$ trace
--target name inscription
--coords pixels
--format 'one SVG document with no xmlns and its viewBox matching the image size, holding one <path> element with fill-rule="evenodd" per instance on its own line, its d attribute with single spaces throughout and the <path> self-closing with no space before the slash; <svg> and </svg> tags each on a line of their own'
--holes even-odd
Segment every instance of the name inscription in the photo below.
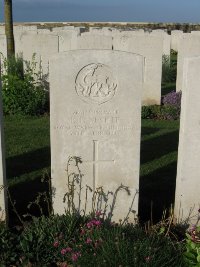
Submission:
<svg viewBox="0 0 200 267">
<path fill-rule="evenodd" d="M 112 136 L 119 135 L 133 131 L 134 127 L 133 123 L 130 118 L 120 116 L 119 111 L 117 110 L 76 110 L 71 113 L 66 119 L 64 123 L 60 123 L 54 126 L 54 130 L 60 131 L 64 131 L 66 135 L 77 136 Z"/>
</svg>

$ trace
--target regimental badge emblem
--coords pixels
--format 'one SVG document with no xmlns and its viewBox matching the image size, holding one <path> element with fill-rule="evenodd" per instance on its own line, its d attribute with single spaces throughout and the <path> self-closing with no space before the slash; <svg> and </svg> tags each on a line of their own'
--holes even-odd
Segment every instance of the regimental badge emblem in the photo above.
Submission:
<svg viewBox="0 0 200 267">
<path fill-rule="evenodd" d="M 76 91 L 79 97 L 84 101 L 90 103 L 101 104 L 106 102 L 112 99 L 116 92 L 117 88 L 117 82 L 109 66 L 99 63 L 92 63 L 82 68 L 79 72 L 77 76 L 75 81 L 75 85 Z"/>
</svg>

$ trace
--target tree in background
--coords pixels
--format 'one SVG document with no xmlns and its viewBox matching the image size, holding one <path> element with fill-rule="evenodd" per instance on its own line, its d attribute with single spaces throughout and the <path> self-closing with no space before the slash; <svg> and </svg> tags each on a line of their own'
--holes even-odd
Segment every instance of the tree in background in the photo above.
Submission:
<svg viewBox="0 0 200 267">
<path fill-rule="evenodd" d="M 12 0 L 4 0 L 4 8 L 5 26 L 5 31 L 7 42 L 7 57 L 10 58 L 14 56 L 15 54 L 14 33 L 13 35 L 13 23 L 12 6 Z"/>
</svg>

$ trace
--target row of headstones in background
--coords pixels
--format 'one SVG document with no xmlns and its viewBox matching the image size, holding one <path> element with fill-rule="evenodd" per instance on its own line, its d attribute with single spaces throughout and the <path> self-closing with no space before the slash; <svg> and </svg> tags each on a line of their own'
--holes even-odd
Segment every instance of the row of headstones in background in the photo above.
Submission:
<svg viewBox="0 0 200 267">
<path fill-rule="evenodd" d="M 87 30 L 83 27 L 66 26 L 60 27 L 56 27 L 51 30 L 49 29 L 38 28 L 37 26 L 15 26 L 14 28 L 14 32 L 17 36 L 18 35 L 25 32 L 40 33 L 45 33 L 49 34 L 56 33 L 62 31 L 75 31 L 79 33 L 79 34 L 86 31 Z M 168 55 L 169 51 L 170 51 L 169 46 L 176 51 L 177 51 L 177 43 L 179 42 L 179 38 L 182 33 L 182 31 L 177 30 L 171 31 L 171 35 L 167 34 L 166 30 L 154 30 L 149 32 L 152 34 L 158 34 L 163 35 L 164 39 L 163 48 L 163 54 Z M 89 30 L 90 33 L 96 34 L 113 35 L 123 31 L 122 30 L 114 28 L 106 27 L 101 28 L 103 29 L 92 27 Z M 134 34 L 147 33 L 148 33 L 146 30 L 146 32 L 142 29 L 138 29 L 136 30 L 132 30 L 128 32 L 134 32 Z M 0 34 L 4 34 L 5 32 L 4 27 L 0 25 Z"/>
<path fill-rule="evenodd" d="M 165 54 L 170 50 L 169 39 L 170 35 L 161 30 L 154 31 L 150 34 L 144 34 L 144 31 L 123 31 L 119 33 L 119 31 L 115 29 L 111 31 L 110 29 L 94 29 L 90 32 L 82 33 L 80 36 L 80 32 L 78 29 L 61 27 L 54 29 L 51 33 L 49 29 L 47 34 L 39 34 L 36 30 L 37 26 L 31 26 L 28 28 L 29 32 L 23 32 L 27 27 L 19 27 L 15 32 L 16 53 L 20 53 L 23 49 L 23 57 L 27 60 L 31 60 L 34 51 L 36 54 L 36 62 L 42 61 L 42 65 L 44 74 L 48 73 L 48 61 L 50 56 L 55 53 L 75 49 L 83 49 L 87 48 L 96 49 L 106 49 L 123 50 L 136 53 L 139 53 L 146 57 L 145 76 L 144 74 L 145 84 L 145 88 L 144 93 L 143 104 L 159 104 L 160 100 L 161 62 L 161 51 L 159 39 L 163 39 L 163 43 L 165 46 Z M 194 56 L 200 55 L 200 37 L 197 31 L 185 34 L 181 31 L 171 31 L 171 48 L 178 51 L 177 76 L 177 91 L 182 90 L 183 78 L 183 57 Z M 6 40 L 5 35 L 0 35 L 0 50 L 5 57 L 6 54 Z M 146 44 L 143 50 L 141 43 Z M 152 42 L 154 35 L 156 41 Z M 131 41 L 135 45 L 130 46 Z M 41 32 L 45 30 L 42 28 Z M 148 66 L 152 69 L 150 71 Z"/>
<path fill-rule="evenodd" d="M 42 68 L 44 74 L 48 73 L 48 65 L 49 57 L 54 54 L 63 51 L 78 49 L 110 49 L 131 52 L 140 54 L 145 57 L 144 82 L 143 101 L 143 105 L 160 104 L 161 96 L 162 57 L 164 37 L 163 33 L 156 32 L 151 34 L 145 34 L 141 31 L 126 31 L 119 33 L 118 29 L 114 31 L 107 30 L 109 34 L 104 34 L 105 30 L 93 33 L 88 32 L 80 35 L 77 31 L 71 30 L 60 30 L 56 29 L 56 35 L 53 31 L 51 34 L 38 34 L 36 31 L 31 33 L 22 33 L 15 38 L 16 49 L 16 53 L 20 54 L 23 50 L 23 58 L 26 60 L 31 60 L 34 52 L 36 55 L 35 62 L 42 62 Z"/>
<path fill-rule="evenodd" d="M 54 28 L 50 31 L 49 29 L 38 29 L 37 26 L 16 26 L 14 29 L 15 33 L 16 53 L 20 53 L 23 49 L 24 59 L 32 60 L 33 50 L 36 54 L 36 62 L 42 61 L 42 65 L 44 74 L 48 73 L 48 57 L 54 53 L 75 49 L 83 49 L 87 48 L 96 49 L 116 49 L 139 53 L 146 57 L 147 61 L 146 62 L 148 67 L 149 59 L 145 52 L 138 49 L 134 46 L 131 50 L 123 47 L 130 45 L 116 44 L 116 40 L 120 38 L 129 40 L 137 36 L 137 42 L 145 36 L 155 36 L 163 39 L 163 54 L 168 55 L 170 52 L 170 47 L 176 51 L 178 51 L 177 76 L 177 81 L 176 85 L 177 91 L 182 90 L 183 76 L 182 78 L 183 62 L 183 58 L 188 56 L 199 55 L 199 49 L 200 45 L 198 44 L 200 39 L 198 30 L 184 35 L 182 31 L 175 30 L 171 32 L 171 36 L 167 34 L 164 30 L 155 30 L 150 33 L 145 33 L 143 29 L 132 31 L 120 31 L 117 29 L 106 27 L 101 29 L 93 27 L 89 29 L 89 32 L 83 32 L 81 35 L 81 28 L 72 26 L 66 26 Z M 158 64 L 155 59 L 154 62 L 150 62 L 150 66 L 156 66 L 155 71 L 150 73 L 145 71 L 145 87 L 150 91 L 144 90 L 148 94 L 144 95 L 143 102 L 144 105 L 155 104 L 160 104 L 160 82 L 161 78 L 160 74 L 161 70 L 157 71 L 157 68 L 160 68 L 160 59 Z M 0 35 L 0 51 L 6 56 L 6 40 L 5 35 Z M 0 27 L 0 32 L 4 32 L 4 27 Z M 148 45 L 152 50 L 151 41 Z M 151 54 L 153 55 L 155 51 L 151 50 Z M 161 49 L 157 49 L 158 55 Z M 155 80 L 150 78 L 156 76 Z M 56 34 L 58 37 L 51 36 Z M 37 34 L 37 36 L 33 35 L 31 34 Z M 46 33 L 43 36 L 42 33 Z"/>
</svg>

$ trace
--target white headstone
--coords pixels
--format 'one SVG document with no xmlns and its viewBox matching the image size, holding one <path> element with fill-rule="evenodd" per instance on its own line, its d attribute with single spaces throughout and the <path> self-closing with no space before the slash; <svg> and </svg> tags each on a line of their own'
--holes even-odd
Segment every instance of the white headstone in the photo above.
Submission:
<svg viewBox="0 0 200 267">
<path fill-rule="evenodd" d="M 179 49 L 179 45 L 181 37 L 182 39 L 183 31 L 179 30 L 174 30 L 172 31 L 171 32 L 171 49 L 175 50 L 173 51 L 178 51 Z"/>
<path fill-rule="evenodd" d="M 35 54 L 35 62 L 39 64 L 38 65 L 39 67 L 41 63 L 43 74 L 48 74 L 49 70 L 49 65 L 48 67 L 49 62 L 49 58 L 54 54 L 59 52 L 59 44 L 58 39 L 59 37 L 55 35 L 41 34 L 26 34 L 28 35 L 23 35 L 21 39 L 22 46 L 21 47 L 21 51 L 23 55 L 24 60 L 28 60 L 31 61 L 33 57 L 33 54 Z"/>
<path fill-rule="evenodd" d="M 177 71 L 176 90 L 178 91 L 183 90 L 183 66 L 184 58 L 188 57 L 199 56 L 200 56 L 200 35 L 197 35 L 189 33 L 184 33 L 186 34 L 183 34 L 181 39 L 180 40 L 178 55 L 177 60 Z"/>
<path fill-rule="evenodd" d="M 0 34 L 0 58 L 7 58 L 7 46 L 6 35 L 4 34 Z"/>
<path fill-rule="evenodd" d="M 1 86 L 1 78 L 0 81 L 0 221 L 4 221 L 6 219 L 6 215 L 7 203 L 5 198 L 6 194 L 5 191 L 6 181 L 5 166 L 4 149 L 3 130 L 3 110 L 2 105 Z M 1 71 L 0 72 L 0 77 L 1 75 Z M 1 70 L 1 66 L 0 69 Z"/>
<path fill-rule="evenodd" d="M 185 59 L 183 76 L 184 78 L 181 109 L 180 131 L 179 136 L 178 162 L 177 171 L 176 189 L 175 206 L 175 215 L 178 220 L 187 220 L 189 217 L 188 224 L 195 224 L 200 214 L 198 211 L 200 208 L 200 188 L 199 184 L 200 176 L 200 166 L 199 162 L 200 154 L 200 98 L 199 90 L 200 86 L 200 56 L 195 58 L 189 58 Z"/>
<path fill-rule="evenodd" d="M 138 200 L 140 149 L 141 105 L 143 58 L 139 55 L 124 52 L 107 50 L 76 50 L 57 54 L 50 62 L 50 76 L 51 138 L 51 163 L 52 183 L 54 195 L 53 204 L 55 213 L 62 214 L 67 207 L 67 203 L 63 203 L 63 197 L 68 192 L 68 178 L 72 182 L 72 173 L 77 173 L 77 168 L 72 160 L 70 166 L 67 165 L 68 159 L 75 156 L 80 157 L 83 162 L 80 166 L 81 171 L 84 175 L 81 182 L 82 192 L 80 209 L 84 209 L 86 184 L 94 190 L 101 187 L 106 194 L 109 191 L 114 193 L 122 184 L 129 187 L 130 195 L 123 189 L 118 192 L 114 209 L 114 220 L 124 219 L 129 212 L 129 208 L 138 212 Z M 108 213 L 110 210 L 110 205 L 112 206 L 114 195 L 108 194 Z M 78 196 L 80 183 L 75 183 L 75 199 Z M 87 207 L 91 205 L 91 198 L 92 194 L 88 190 Z M 95 209 L 103 209 L 105 203 L 101 196 L 102 204 Z M 133 221 L 134 214 L 130 212 L 128 217 Z M 76 204 L 77 209 L 79 206 L 77 198 Z M 89 213 L 89 208 L 85 211 Z M 77 177 L 76 181 L 80 181 Z"/>
<path fill-rule="evenodd" d="M 77 41 L 78 35 L 76 31 L 72 31 L 72 30 L 70 31 L 66 31 L 68 32 L 63 31 L 57 32 L 57 34 L 59 37 L 59 52 L 67 51 L 75 49 L 77 49 Z"/>
<path fill-rule="evenodd" d="M 200 35 L 200 31 L 191 31 L 191 34 L 195 34 Z"/>
<path fill-rule="evenodd" d="M 32 31 L 30 32 L 18 32 L 14 34 L 15 48 L 15 54 L 18 55 L 22 55 L 23 51 L 22 52 L 23 48 L 23 40 L 22 42 L 23 37 L 27 35 L 31 35 L 34 40 L 34 35 L 38 34 L 37 33 L 37 31 Z"/>
<path fill-rule="evenodd" d="M 75 29 L 75 27 L 73 26 L 64 26 L 60 27 L 55 27 L 51 30 L 54 32 L 60 32 L 62 30 L 70 31 Z"/>
<path fill-rule="evenodd" d="M 119 33 L 120 32 L 119 29 L 112 28 L 108 27 L 105 27 L 101 28 L 90 28 L 90 31 L 88 33 L 96 35 L 112 36 L 115 34 Z"/>
<path fill-rule="evenodd" d="M 29 32 L 33 31 L 37 32 L 37 26 L 31 25 L 33 26 L 25 26 L 19 25 L 21 26 L 14 26 L 13 28 L 14 34 L 22 33 L 25 32 Z"/>
<path fill-rule="evenodd" d="M 135 36 L 139 36 L 137 35 L 142 36 L 144 36 L 145 32 L 144 34 L 144 31 L 131 30 L 127 31 L 129 30 L 123 30 L 125 31 L 117 32 L 116 35 L 119 34 L 119 36 L 123 36 L 121 35 L 129 37 Z"/>
<path fill-rule="evenodd" d="M 39 29 L 37 29 L 37 33 L 40 34 L 50 34 L 53 32 L 49 29 L 41 28 Z"/>
<path fill-rule="evenodd" d="M 117 35 L 113 37 L 113 49 L 118 50 L 130 52 L 139 54 L 145 57 L 144 81 L 144 87 L 142 99 L 142 104 L 145 105 L 160 104 L 161 98 L 161 87 L 162 65 L 163 38 L 159 36 L 150 36 L 149 34 L 145 34 L 129 36 L 121 34 L 122 35 Z"/>
<path fill-rule="evenodd" d="M 5 27 L 4 26 L 0 26 L 0 34 L 5 34 Z"/>
<path fill-rule="evenodd" d="M 161 36 L 163 39 L 163 55 L 170 56 L 171 42 L 171 37 L 166 31 L 162 30 L 153 30 L 150 34 L 154 36 Z"/>
<path fill-rule="evenodd" d="M 111 36 L 107 36 L 95 34 L 86 35 L 88 34 L 83 34 L 80 36 L 78 36 L 77 41 L 77 49 L 112 49 L 112 38 Z"/>
</svg>

